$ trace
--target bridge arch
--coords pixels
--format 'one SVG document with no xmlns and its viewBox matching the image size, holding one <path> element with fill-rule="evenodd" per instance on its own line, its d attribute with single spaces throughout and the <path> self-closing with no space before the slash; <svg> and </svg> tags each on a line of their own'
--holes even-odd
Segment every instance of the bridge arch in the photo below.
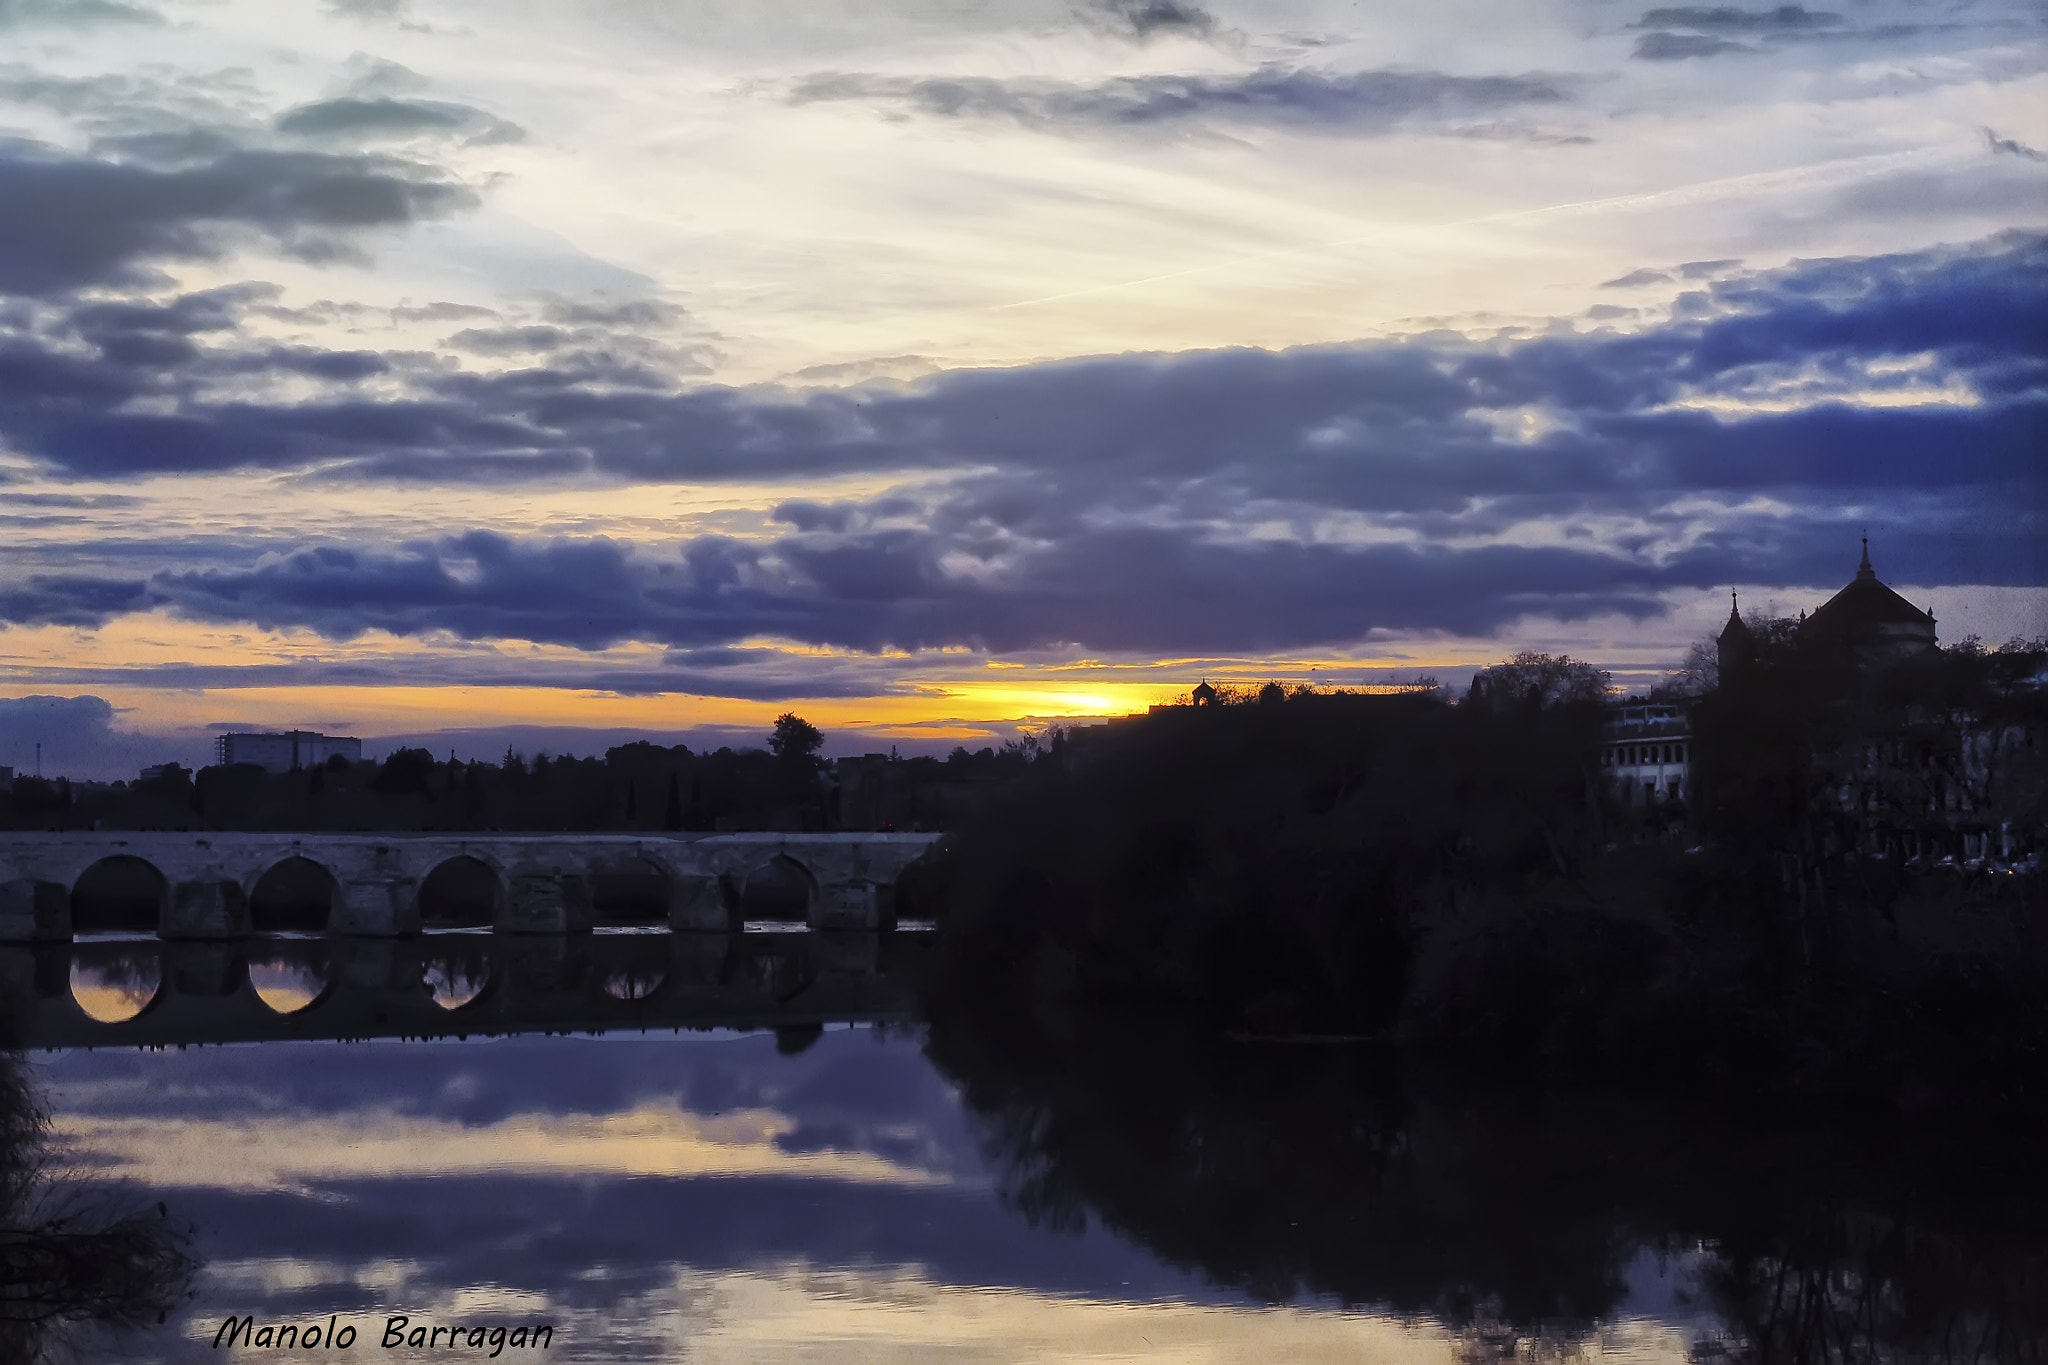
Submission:
<svg viewBox="0 0 2048 1365">
<path fill-rule="evenodd" d="M 818 895 L 818 883 L 810 868 L 785 853 L 778 853 L 748 873 L 741 887 L 739 917 L 743 924 L 769 922 L 811 924 Z"/>
<path fill-rule="evenodd" d="M 591 869 L 592 918 L 598 926 L 666 926 L 676 890 L 674 873 L 654 860 L 646 857 L 631 857 L 598 864 Z"/>
<path fill-rule="evenodd" d="M 131 854 L 113 854 L 87 865 L 72 884 L 70 894 L 71 927 L 74 935 L 105 933 L 162 933 L 170 905 L 170 882 L 163 872 L 147 860 Z"/>
<path fill-rule="evenodd" d="M 302 854 L 294 854 L 271 865 L 252 882 L 248 895 L 250 926 L 255 933 L 296 932 L 320 933 L 326 931 L 336 919 L 341 897 L 340 882 L 333 869 Z"/>
<path fill-rule="evenodd" d="M 427 929 L 492 927 L 501 917 L 507 902 L 507 882 L 502 870 L 475 854 L 464 853 L 443 859 L 433 867 L 419 885 L 418 900 L 421 926 Z"/>
</svg>

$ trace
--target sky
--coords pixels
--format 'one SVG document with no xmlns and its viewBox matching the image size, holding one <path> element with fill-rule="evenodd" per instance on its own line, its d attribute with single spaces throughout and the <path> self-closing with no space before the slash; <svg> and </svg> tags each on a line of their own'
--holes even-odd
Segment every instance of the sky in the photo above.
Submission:
<svg viewBox="0 0 2048 1365">
<path fill-rule="evenodd" d="M 166 757 L 201 763 L 218 728 L 312 728 L 495 758 L 508 744 L 585 754 L 636 735 L 753 743 L 788 709 L 825 729 L 829 753 L 974 747 L 1051 723 L 1135 711 L 1208 679 L 1352 686 L 1469 672 L 1524 648 L 1571 653 L 1646 687 L 1741 603 L 1786 615 L 1815 606 L 1852 577 L 1864 534 L 1879 575 L 1937 615 L 1943 641 L 2048 634 L 2048 16 L 2034 0 L 1829 0 L 1827 9 L 1576 0 L 1199 3 L 1194 0 L 836 0 L 833 4 L 633 0 L 0 0 L 0 764 L 114 778 Z"/>
</svg>

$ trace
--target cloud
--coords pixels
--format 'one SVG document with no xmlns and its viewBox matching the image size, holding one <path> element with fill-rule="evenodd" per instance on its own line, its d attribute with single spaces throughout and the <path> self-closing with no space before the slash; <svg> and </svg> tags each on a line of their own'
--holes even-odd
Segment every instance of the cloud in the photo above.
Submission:
<svg viewBox="0 0 2048 1365">
<path fill-rule="evenodd" d="M 399 547 L 342 541 L 294 548 L 208 544 L 61 548 L 71 564 L 120 563 L 97 579 L 25 553 L 9 605 L 16 620 L 85 620 L 146 605 L 201 621 L 309 628 L 338 640 L 377 630 L 415 639 L 527 640 L 591 651 L 634 640 L 697 651 L 765 637 L 857 651 L 967 647 L 1001 653 L 1067 648 L 1173 654 L 1287 650 L 1396 630 L 1484 635 L 1526 617 L 1655 616 L 1668 592 L 1729 582 L 1834 581 L 1846 514 L 1881 528 L 1890 574 L 1928 581 L 2040 583 L 2048 498 L 2038 455 L 2048 431 L 2048 237 L 2016 232 L 1966 248 L 1811 262 L 1706 281 L 1670 320 L 1636 329 L 1473 341 L 1447 335 L 1300 349 L 1109 357 L 937 374 L 915 383 L 834 389 L 683 387 L 634 365 L 557 364 L 547 331 L 521 340 L 539 360 L 488 375 L 365 353 L 180 350 L 244 303 L 219 294 L 109 314 L 80 307 L 66 331 L 0 340 L 0 436 L 47 467 L 100 477 L 198 467 L 319 467 L 324 477 L 379 481 L 776 482 L 857 474 L 887 489 L 858 498 L 785 500 L 761 531 L 639 543 L 603 537 L 526 538 L 466 529 Z M 338 378 L 323 400 L 221 401 L 158 376 L 228 364 L 313 371 L 323 359 Z M 349 368 L 374 374 L 375 390 L 356 390 Z M 1968 530 L 1966 565 L 1949 532 Z"/>
<path fill-rule="evenodd" d="M 16 585 L 0 584 L 0 622 L 96 627 L 116 616 L 147 606 L 146 585 L 140 581 L 106 579 L 72 575 L 33 576 Z"/>
<path fill-rule="evenodd" d="M 47 776 L 89 775 L 133 777 L 141 766 L 174 758 L 191 763 L 203 746 L 195 736 L 156 737 L 115 729 L 118 712 L 107 700 L 94 695 L 34 695 L 0 699 L 0 763 L 14 768 L 18 776 L 35 773 L 37 748 L 40 744 L 42 769 Z"/>
<path fill-rule="evenodd" d="M 1797 5 L 1785 5 L 1767 10 L 1748 10 L 1737 7 L 1682 6 L 1653 8 L 1645 12 L 1633 27 L 1649 29 L 1676 29 L 1707 33 L 1796 33 L 1839 26 L 1844 20 L 1839 13 L 1809 10 Z"/>
<path fill-rule="evenodd" d="M 1646 34 L 1638 39 L 1632 55 L 1641 60 L 1666 61 L 1712 56 L 1729 52 L 1755 52 L 1754 48 L 1742 43 L 1714 36 L 1694 34 L 1675 34 L 1661 31 Z"/>
<path fill-rule="evenodd" d="M 1091 0 L 1077 11 L 1091 24 L 1140 42 L 1159 36 L 1209 37 L 1218 29 L 1214 17 L 1201 6 L 1177 0 Z"/>
<path fill-rule="evenodd" d="M 2048 154 L 2014 139 L 2002 137 L 1990 128 L 1984 128 L 1984 132 L 1990 149 L 1994 155 L 2011 155 L 2038 162 L 2048 161 Z"/>
<path fill-rule="evenodd" d="M 113 0 L 0 0 L 0 30 L 35 25 L 74 28 L 87 28 L 109 25 L 159 26 L 164 22 L 161 15 L 150 9 Z"/>
<path fill-rule="evenodd" d="M 312 140 L 355 143 L 434 136 L 458 136 L 471 143 L 502 143 L 523 140 L 523 129 L 467 105 L 446 102 L 387 98 L 337 98 L 298 106 L 279 116 L 274 124 L 280 133 Z"/>
<path fill-rule="evenodd" d="M 1394 70 L 1336 73 L 1268 67 L 1235 76 L 1161 75 L 1122 77 L 1092 85 L 1037 79 L 902 77 L 841 73 L 816 74 L 798 83 L 788 97 L 792 104 L 851 101 L 900 106 L 930 117 L 1001 119 L 1044 130 L 1163 127 L 1213 120 L 1263 126 L 1282 126 L 1359 133 L 1384 133 L 1415 120 L 1457 118 L 1523 107 L 1557 105 L 1570 99 L 1563 80 L 1540 75 L 1469 77 L 1430 71 Z"/>
<path fill-rule="evenodd" d="M 395 20 L 403 17 L 409 10 L 408 0 L 323 0 L 322 8 L 331 15 L 364 21 Z"/>
<path fill-rule="evenodd" d="M 0 292 L 35 296 L 139 279 L 150 262 L 219 256 L 234 229 L 253 232 L 310 259 L 333 253 L 350 234 L 446 214 L 475 204 L 474 193 L 425 165 L 386 157 L 251 149 L 231 150 L 199 164 L 164 171 L 130 162 L 72 156 L 32 142 L 0 142 Z"/>
<path fill-rule="evenodd" d="M 1630 288 L 1652 284 L 1668 283 L 1674 278 L 1669 272 L 1648 268 L 1640 268 L 1617 278 L 1602 282 L 1600 288 Z"/>
</svg>

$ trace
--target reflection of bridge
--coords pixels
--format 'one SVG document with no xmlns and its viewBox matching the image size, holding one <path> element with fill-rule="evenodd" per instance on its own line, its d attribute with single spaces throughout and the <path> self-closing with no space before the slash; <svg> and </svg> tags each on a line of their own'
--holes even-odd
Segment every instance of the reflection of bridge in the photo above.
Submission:
<svg viewBox="0 0 2048 1365">
<path fill-rule="evenodd" d="M 674 929 L 728 931 L 750 919 L 796 921 L 816 928 L 879 929 L 890 925 L 896 877 L 940 837 L 928 834 L 734 834 L 698 836 L 446 834 L 264 834 L 14 833 L 0 835 L 0 941 L 50 941 L 98 930 L 150 931 L 168 939 L 218 939 L 271 930 L 308 930 L 372 936 L 407 935 L 433 926 L 487 926 L 510 932 L 562 933 L 609 923 L 665 924 Z"/>
<path fill-rule="evenodd" d="M 529 935 L 439 933 L 407 938 L 254 938 L 228 942 L 162 942 L 146 939 L 0 948 L 0 1027 L 8 1044 L 35 1048 L 186 1045 L 251 1041 L 696 1028 L 770 1028 L 799 1041 L 827 1023 L 906 1020 L 913 1016 L 908 976 L 925 936 L 823 931 L 764 933 Z"/>
</svg>

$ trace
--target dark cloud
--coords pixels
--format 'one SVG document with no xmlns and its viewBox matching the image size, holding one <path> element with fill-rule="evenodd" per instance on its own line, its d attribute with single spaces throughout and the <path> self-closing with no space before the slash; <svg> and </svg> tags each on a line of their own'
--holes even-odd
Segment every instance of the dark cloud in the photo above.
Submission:
<svg viewBox="0 0 2048 1365">
<path fill-rule="evenodd" d="M 1648 268 L 1642 268 L 1630 272 L 1620 277 L 1603 282 L 1600 288 L 1628 288 L 1652 284 L 1669 283 L 1673 278 L 1671 274 L 1665 271 Z"/>
<path fill-rule="evenodd" d="M 103 477 L 234 465 L 322 470 L 324 477 L 502 484 L 548 478 L 689 482 L 895 476 L 884 495 L 785 501 L 757 539 L 705 535 L 666 544 L 462 533 L 412 545 L 230 546 L 64 547 L 77 562 L 128 566 L 65 578 L 63 562 L 18 558 L 15 620 L 88 620 L 146 603 L 200 620 L 418 637 L 534 640 L 589 650 L 635 639 L 697 652 L 763 636 L 860 651 L 965 646 L 1006 653 L 1071 647 L 1173 653 L 1287 650 L 1393 630 L 1485 634 L 1529 615 L 1656 614 L 1667 591 L 1733 582 L 1826 583 L 1843 577 L 1836 507 L 1855 505 L 1889 546 L 1886 573 L 1903 581 L 2048 582 L 2048 483 L 2039 458 L 2048 427 L 2048 237 L 2014 232 L 1967 248 L 1804 263 L 1704 282 L 1670 321 L 1640 329 L 1473 341 L 1446 334 L 1343 346 L 1111 357 L 941 374 L 912 384 L 809 391 L 680 386 L 636 364 L 555 358 L 494 375 L 360 352 L 329 355 L 330 396 L 277 405 L 205 397 L 219 366 L 311 370 L 322 352 L 183 348 L 241 307 L 229 294 L 73 312 L 65 329 L 0 335 L 0 438 L 50 467 Z M 1893 401 L 1914 389 L 1967 388 L 1972 401 Z M 692 689 L 719 686 L 716 667 L 678 658 Z M 1739 511 L 1764 493 L 1792 513 Z M 351 374 L 376 372 L 376 391 L 351 387 Z"/>
<path fill-rule="evenodd" d="M 1676 267 L 1680 276 L 1688 280 L 1709 279 L 1742 264 L 1740 259 L 1726 258 L 1722 259 L 1695 261 L 1684 263 Z"/>
<path fill-rule="evenodd" d="M 1218 29 L 1214 17 L 1199 5 L 1185 3 L 1181 0 L 1090 0 L 1079 11 L 1085 20 L 1096 26 L 1142 42 L 1161 35 L 1208 37 Z"/>
<path fill-rule="evenodd" d="M 155 26 L 164 23 L 162 16 L 150 9 L 113 0 L 0 0 L 0 30 L 35 25 L 74 28 L 87 28 L 109 25 Z"/>
<path fill-rule="evenodd" d="M 1632 55 L 1638 59 L 1656 61 L 1680 60 L 1732 52 L 1754 53 L 1755 48 L 1733 40 L 1702 34 L 1678 34 L 1660 31 L 1645 34 L 1638 39 Z"/>
<path fill-rule="evenodd" d="M 88 627 L 98 627 L 113 617 L 148 606 L 147 586 L 142 582 L 77 576 L 33 576 L 17 584 L 0 583 L 0 622 Z"/>
<path fill-rule="evenodd" d="M 280 115 L 274 124 L 279 132 L 307 139 L 355 143 L 426 136 L 455 136 L 471 142 L 498 143 L 522 140 L 525 135 L 521 128 L 470 106 L 448 102 L 387 98 L 337 98 L 299 106 Z"/>
<path fill-rule="evenodd" d="M 2048 160 L 2048 154 L 2040 150 L 2013 139 L 2002 137 L 1989 127 L 1984 130 L 1990 150 L 1997 155 L 2011 155 L 2038 162 Z"/>
<path fill-rule="evenodd" d="M 395 20 L 403 17 L 409 10 L 408 0 L 323 0 L 323 9 L 333 15 L 367 21 L 378 20 Z"/>
<path fill-rule="evenodd" d="M 554 351 L 569 341 L 570 334 L 561 328 L 543 325 L 526 326 L 464 329 L 447 338 L 447 344 L 454 348 L 485 355 L 499 355 Z"/>
<path fill-rule="evenodd" d="M 1764 34 L 1797 33 L 1840 26 L 1844 17 L 1839 13 L 1809 10 L 1797 5 L 1785 5 L 1766 10 L 1752 10 L 1723 6 L 1685 6 L 1653 8 L 1645 12 L 1633 28 L 1686 30 L 1703 33 L 1727 33 Z"/>
<path fill-rule="evenodd" d="M 2040 219 L 2048 214 L 2048 180 L 2022 161 L 2001 158 L 1986 165 L 1900 170 L 1858 179 L 1827 199 L 1819 211 L 1831 217 L 1852 214 L 1894 221 L 1904 218 L 1952 220 L 1958 213 L 1972 213 L 1997 218 Z"/>
<path fill-rule="evenodd" d="M 801 81 L 788 97 L 793 104 L 852 101 L 902 106 L 933 117 L 1005 119 L 1035 128 L 1161 127 L 1209 121 L 1382 133 L 1414 120 L 1455 118 L 1565 102 L 1570 95 L 1560 78 L 1536 75 L 1469 77 L 1429 71 L 1383 70 L 1343 74 L 1269 67 L 1238 76 L 1137 76 L 1088 85 L 1038 79 L 914 78 L 843 73 L 819 74 Z"/>
<path fill-rule="evenodd" d="M 49 776 L 134 777 L 141 766 L 174 758 L 192 764 L 204 747 L 194 736 L 156 737 L 116 729 L 119 712 L 106 700 L 96 695 L 0 697 L 0 761 L 22 775 L 35 772 L 37 745 L 41 746 L 42 771 Z"/>
<path fill-rule="evenodd" d="M 474 194 L 424 165 L 391 158 L 248 149 L 232 151 L 200 164 L 167 171 L 123 161 L 76 157 L 40 145 L 18 142 L 0 143 L 0 292 L 37 296 L 132 279 L 152 261 L 213 257 L 225 248 L 226 232 L 237 229 L 261 234 L 284 248 L 317 258 L 355 231 L 407 223 L 471 206 Z"/>
</svg>

